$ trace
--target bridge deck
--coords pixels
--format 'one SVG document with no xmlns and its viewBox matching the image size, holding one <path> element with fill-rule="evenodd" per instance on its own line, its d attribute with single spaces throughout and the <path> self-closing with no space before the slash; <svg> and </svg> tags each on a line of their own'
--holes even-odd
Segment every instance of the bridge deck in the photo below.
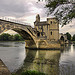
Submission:
<svg viewBox="0 0 75 75">
<path fill-rule="evenodd" d="M 17 22 L 6 20 L 0 19 L 0 21 L 3 21 L 16 24 L 21 25 L 22 25 L 26 26 L 31 27 L 31 25 L 25 23 L 25 24 Z"/>
</svg>

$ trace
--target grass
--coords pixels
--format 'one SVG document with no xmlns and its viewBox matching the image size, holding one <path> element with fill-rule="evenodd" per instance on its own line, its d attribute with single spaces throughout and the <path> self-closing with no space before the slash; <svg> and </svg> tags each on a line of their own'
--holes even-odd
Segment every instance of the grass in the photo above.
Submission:
<svg viewBox="0 0 75 75">
<path fill-rule="evenodd" d="M 21 75 L 45 75 L 47 74 L 40 72 L 36 71 L 32 71 L 31 70 L 23 72 L 22 71 Z M 18 75 L 16 74 L 11 74 L 14 75 Z"/>
<path fill-rule="evenodd" d="M 75 45 L 75 41 L 71 41 L 74 43 Z"/>
</svg>

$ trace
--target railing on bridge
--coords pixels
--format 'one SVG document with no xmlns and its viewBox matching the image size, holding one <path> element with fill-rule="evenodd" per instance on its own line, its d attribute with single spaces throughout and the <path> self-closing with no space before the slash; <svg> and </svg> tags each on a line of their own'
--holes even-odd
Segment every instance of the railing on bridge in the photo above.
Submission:
<svg viewBox="0 0 75 75">
<path fill-rule="evenodd" d="M 30 26 L 30 23 L 28 23 L 18 20 L 5 17 L 0 17 L 1 20 L 3 20 L 16 23 L 26 25 Z"/>
<path fill-rule="evenodd" d="M 34 30 L 29 23 L 23 22 L 19 20 L 12 19 L 5 17 L 0 17 L 0 20 L 6 21 L 19 24 L 25 25 L 29 31 L 33 36 L 37 36 L 36 35 Z"/>
</svg>

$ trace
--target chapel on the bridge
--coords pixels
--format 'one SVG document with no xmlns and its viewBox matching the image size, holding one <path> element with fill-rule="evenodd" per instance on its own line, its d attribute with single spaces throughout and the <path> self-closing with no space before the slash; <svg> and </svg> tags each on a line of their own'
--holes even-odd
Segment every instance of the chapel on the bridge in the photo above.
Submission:
<svg viewBox="0 0 75 75">
<path fill-rule="evenodd" d="M 40 21 L 40 17 L 39 14 L 37 14 L 36 19 L 36 21 L 34 23 L 35 28 L 37 31 L 37 37 L 41 39 L 46 39 L 52 41 L 58 41 L 59 39 L 59 24 L 58 19 L 54 17 L 52 18 L 47 18 L 47 21 Z"/>
</svg>

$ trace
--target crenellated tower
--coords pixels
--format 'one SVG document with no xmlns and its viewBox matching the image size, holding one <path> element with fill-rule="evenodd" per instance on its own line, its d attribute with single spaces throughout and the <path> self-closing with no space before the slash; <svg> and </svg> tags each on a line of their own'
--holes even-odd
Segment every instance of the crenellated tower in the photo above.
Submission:
<svg viewBox="0 0 75 75">
<path fill-rule="evenodd" d="M 48 33 L 49 37 L 48 37 L 50 41 L 58 41 L 59 39 L 59 22 L 57 18 L 53 17 L 54 18 L 47 18 L 47 22 L 50 24 L 49 28 L 49 32 Z"/>
</svg>

